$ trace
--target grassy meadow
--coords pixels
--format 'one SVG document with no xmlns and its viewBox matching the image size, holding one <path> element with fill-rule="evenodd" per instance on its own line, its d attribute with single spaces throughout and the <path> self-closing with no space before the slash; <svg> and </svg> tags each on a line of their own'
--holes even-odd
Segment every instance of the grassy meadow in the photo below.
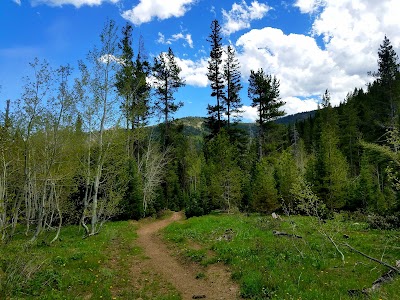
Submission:
<svg viewBox="0 0 400 300">
<path fill-rule="evenodd" d="M 52 239 L 53 233 L 48 237 L 42 236 L 36 244 L 27 246 L 26 237 L 22 234 L 6 245 L 0 245 L 0 299 L 134 299 L 140 299 L 176 300 L 180 298 L 176 290 L 161 278 L 156 272 L 138 267 L 147 259 L 140 248 L 135 245 L 137 224 L 138 223 L 124 221 L 107 223 L 99 234 L 86 239 L 82 239 L 83 230 L 76 226 L 68 226 L 63 229 L 61 236 L 61 240 L 49 245 L 47 241 Z"/>
<path fill-rule="evenodd" d="M 398 231 L 369 230 L 366 223 L 346 220 L 344 216 L 336 215 L 334 219 L 321 224 L 309 217 L 283 217 L 281 221 L 268 216 L 247 216 L 240 214 L 234 215 L 211 215 L 190 219 L 183 223 L 175 223 L 164 229 L 164 236 L 179 253 L 188 260 L 204 266 L 220 262 L 229 265 L 232 271 L 232 278 L 240 284 L 241 297 L 252 299 L 365 299 L 363 295 L 350 296 L 348 290 L 359 290 L 370 287 L 375 280 L 389 269 L 352 251 L 342 244 L 347 243 L 366 254 L 394 265 L 396 260 L 400 259 L 400 237 Z M 400 275 L 391 283 L 383 285 L 378 291 L 371 294 L 370 299 L 400 299 Z M 298 235 L 303 238 L 273 235 L 274 230 Z M 327 236 L 333 240 L 344 256 L 344 263 L 340 254 Z"/>
<path fill-rule="evenodd" d="M 400 257 L 400 237 L 398 231 L 371 230 L 365 222 L 350 220 L 341 215 L 320 224 L 310 217 L 282 217 L 281 221 L 268 216 L 236 214 L 220 214 L 193 218 L 172 224 L 163 230 L 163 236 L 175 253 L 200 270 L 196 277 L 204 279 L 206 273 L 200 269 L 212 264 L 226 264 L 232 271 L 232 279 L 239 283 L 241 296 L 248 299 L 367 299 L 363 295 L 349 296 L 348 291 L 371 287 L 372 283 L 389 269 L 352 251 L 342 244 L 347 243 L 364 253 L 393 265 Z M 148 268 L 147 258 L 136 244 L 138 222 L 121 221 L 107 223 L 99 234 L 82 240 L 82 231 L 76 226 L 64 227 L 60 240 L 50 245 L 52 234 L 41 236 L 35 245 L 27 245 L 27 239 L 22 233 L 7 244 L 0 246 L 0 299 L 141 299 L 176 300 L 181 299 L 179 293 L 154 270 Z M 385 284 L 368 299 L 400 300 L 400 275 L 393 282 Z M 303 237 L 275 236 L 273 230 Z M 341 256 L 327 236 L 331 237 L 345 257 L 344 263 Z"/>
</svg>

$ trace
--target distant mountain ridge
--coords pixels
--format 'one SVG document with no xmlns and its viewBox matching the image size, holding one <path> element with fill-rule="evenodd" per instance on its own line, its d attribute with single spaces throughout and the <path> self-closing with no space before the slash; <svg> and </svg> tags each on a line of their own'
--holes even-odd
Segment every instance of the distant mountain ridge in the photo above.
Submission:
<svg viewBox="0 0 400 300">
<path fill-rule="evenodd" d="M 190 117 L 185 117 L 174 120 L 178 124 L 182 124 L 184 127 L 184 133 L 188 135 L 201 135 L 209 130 L 204 125 L 206 118 L 202 117 L 188 116 Z M 310 117 L 314 117 L 316 110 L 312 111 L 304 112 L 285 116 L 274 121 L 279 124 L 287 125 L 297 123 L 295 122 L 305 120 Z M 238 124 L 239 128 L 246 130 L 255 130 L 257 125 L 256 123 L 246 123 L 242 122 Z"/>
</svg>

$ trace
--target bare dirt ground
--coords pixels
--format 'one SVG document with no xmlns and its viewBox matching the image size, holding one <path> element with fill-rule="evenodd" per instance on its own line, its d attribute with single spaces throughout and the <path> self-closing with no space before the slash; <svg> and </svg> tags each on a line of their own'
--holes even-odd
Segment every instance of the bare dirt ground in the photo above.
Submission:
<svg viewBox="0 0 400 300">
<path fill-rule="evenodd" d="M 144 224 L 138 229 L 138 246 L 143 248 L 145 256 L 149 258 L 148 262 L 141 268 L 150 268 L 151 272 L 155 272 L 168 282 L 172 284 L 181 295 L 183 300 L 190 299 L 239 299 L 239 289 L 237 285 L 230 280 L 230 274 L 225 265 L 214 264 L 203 270 L 205 277 L 200 279 L 196 279 L 199 269 L 191 264 L 184 264 L 179 261 L 178 258 L 172 255 L 167 247 L 157 234 L 158 231 L 173 222 L 183 220 L 184 216 L 181 212 L 177 212 L 167 219 Z"/>
</svg>

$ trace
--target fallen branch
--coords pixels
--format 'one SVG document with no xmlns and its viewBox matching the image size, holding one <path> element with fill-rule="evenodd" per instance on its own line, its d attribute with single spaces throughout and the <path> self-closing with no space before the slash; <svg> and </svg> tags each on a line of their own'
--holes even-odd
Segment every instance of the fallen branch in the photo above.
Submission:
<svg viewBox="0 0 400 300">
<path fill-rule="evenodd" d="M 343 253 L 339 248 L 333 239 L 329 235 L 324 232 L 319 231 L 324 235 L 325 235 L 334 246 L 336 249 L 338 253 L 340 253 L 343 264 L 345 263 L 345 258 Z"/>
<path fill-rule="evenodd" d="M 273 233 L 276 236 L 285 236 L 299 238 L 301 239 L 303 237 L 295 234 L 289 234 L 287 233 L 274 230 Z"/>
<path fill-rule="evenodd" d="M 365 288 L 361 290 L 349 290 L 348 293 L 351 296 L 360 296 L 362 295 L 366 296 L 372 292 L 373 292 L 381 287 L 381 285 L 385 284 L 386 283 L 391 282 L 398 273 L 392 269 L 390 269 L 390 270 L 381 276 L 376 280 L 372 283 L 372 287 L 368 288 Z M 396 268 L 400 268 L 400 261 L 399 259 L 396 263 Z"/>
<path fill-rule="evenodd" d="M 379 260 L 364 253 L 358 250 L 346 243 L 342 244 L 347 247 L 365 257 L 371 260 L 383 265 L 387 267 L 393 271 L 399 274 L 400 274 L 400 264 L 398 260 L 395 268 L 394 266 L 393 266 L 383 261 Z"/>
<path fill-rule="evenodd" d="M 376 280 L 373 283 L 371 288 L 365 289 L 363 289 L 367 292 L 376 291 L 374 290 L 379 289 L 382 284 L 392 281 L 395 276 L 397 275 L 396 272 L 391 269 Z M 400 267 L 400 261 L 398 261 L 397 260 L 396 267 Z"/>
</svg>

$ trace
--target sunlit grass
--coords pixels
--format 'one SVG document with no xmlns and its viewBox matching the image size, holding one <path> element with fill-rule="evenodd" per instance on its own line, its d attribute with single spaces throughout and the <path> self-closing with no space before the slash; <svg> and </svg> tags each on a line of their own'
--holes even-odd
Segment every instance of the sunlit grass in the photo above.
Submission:
<svg viewBox="0 0 400 300">
<path fill-rule="evenodd" d="M 27 239 L 22 235 L 18 236 L 8 244 L 0 246 L 0 299 L 136 299 L 140 298 L 147 299 L 171 300 L 180 298 L 176 290 L 156 274 L 152 275 L 151 280 L 138 285 L 132 279 L 135 264 L 143 260 L 142 250 L 135 245 L 137 224 L 132 222 L 124 221 L 107 223 L 99 234 L 82 240 L 82 231 L 76 226 L 67 226 L 62 231 L 61 240 L 49 245 L 47 241 L 51 237 L 41 236 L 36 245 L 27 246 Z"/>
<path fill-rule="evenodd" d="M 338 214 L 335 219 L 321 224 L 308 217 L 294 217 L 275 220 L 268 216 L 248 216 L 238 215 L 212 215 L 190 219 L 182 224 L 174 223 L 164 230 L 166 239 L 175 244 L 183 256 L 204 265 L 221 261 L 230 266 L 232 270 L 232 278 L 240 284 L 242 297 L 256 299 L 274 298 L 279 299 L 357 299 L 348 295 L 348 290 L 361 289 L 371 287 L 373 281 L 386 272 L 386 268 L 351 251 L 342 244 L 347 243 L 369 255 L 393 264 L 400 258 L 400 242 L 399 231 L 390 231 L 368 230 L 366 224 L 346 221 Z M 399 277 L 393 283 L 385 284 L 371 299 L 399 299 L 400 292 Z M 273 235 L 273 230 L 294 233 L 304 238 L 297 238 Z M 343 264 L 340 254 L 329 240 L 322 233 L 328 234 L 343 252 L 345 259 Z M 202 247 L 194 250 L 189 246 L 192 242 Z M 212 258 L 204 254 L 211 250 L 214 254 Z"/>
</svg>

